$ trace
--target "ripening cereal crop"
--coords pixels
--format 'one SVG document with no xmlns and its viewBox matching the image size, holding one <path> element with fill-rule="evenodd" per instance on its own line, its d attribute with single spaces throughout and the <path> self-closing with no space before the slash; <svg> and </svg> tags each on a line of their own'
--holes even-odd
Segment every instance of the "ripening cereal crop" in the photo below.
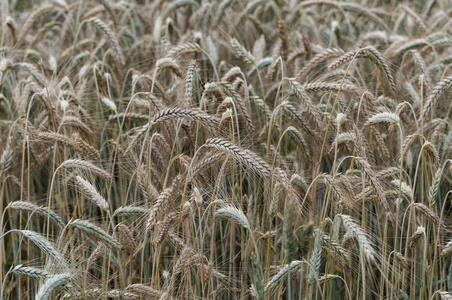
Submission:
<svg viewBox="0 0 452 300">
<path fill-rule="evenodd" d="M 260 299 L 347 299 L 452 299 L 452 4 L 446 0 L 305 0 L 168 0 L 2 0 L 0 8 L 0 299 Z"/>
</svg>

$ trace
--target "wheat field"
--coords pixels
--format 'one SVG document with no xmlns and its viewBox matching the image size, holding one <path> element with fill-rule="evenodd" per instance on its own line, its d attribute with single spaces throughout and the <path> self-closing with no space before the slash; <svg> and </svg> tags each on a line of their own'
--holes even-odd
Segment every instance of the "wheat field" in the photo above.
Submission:
<svg viewBox="0 0 452 300">
<path fill-rule="evenodd" d="M 0 299 L 427 299 L 452 299 L 452 101 L 452 2 L 445 0 L 361 0 L 349 1 L 317 0 L 300 1 L 292 0 L 78 0 L 2 0 L 0 8 Z"/>
</svg>

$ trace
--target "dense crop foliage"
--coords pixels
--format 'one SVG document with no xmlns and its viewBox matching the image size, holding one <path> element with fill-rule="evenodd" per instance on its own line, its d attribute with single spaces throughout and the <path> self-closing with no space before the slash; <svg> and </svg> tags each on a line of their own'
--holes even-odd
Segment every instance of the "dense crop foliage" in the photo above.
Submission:
<svg viewBox="0 0 452 300">
<path fill-rule="evenodd" d="M 405 1 L 176 0 L 137 0 L 23 1 L 5 0 L 0 3 L 0 276 L 2 299 L 452 299 L 452 236 L 451 217 L 452 143 L 451 102 L 452 68 L 451 2 L 445 0 Z"/>
</svg>

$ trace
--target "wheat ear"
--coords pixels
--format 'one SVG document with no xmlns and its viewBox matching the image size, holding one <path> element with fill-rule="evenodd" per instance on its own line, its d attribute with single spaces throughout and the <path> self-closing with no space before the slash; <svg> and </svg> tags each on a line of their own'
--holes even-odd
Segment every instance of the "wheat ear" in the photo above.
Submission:
<svg viewBox="0 0 452 300">
<path fill-rule="evenodd" d="M 349 232 L 357 239 L 364 253 L 368 259 L 374 262 L 375 262 L 375 259 L 376 253 L 373 247 L 372 246 L 367 234 L 363 231 L 359 224 L 354 221 L 351 216 L 345 215 L 340 215 L 342 222 L 344 226 L 347 230 Z"/>
<path fill-rule="evenodd" d="M 430 93 L 426 101 L 423 106 L 421 119 L 425 122 L 429 120 L 430 118 L 431 113 L 435 110 L 437 103 L 437 102 L 440 97 L 452 84 L 452 76 L 447 76 L 449 77 L 446 77 L 435 85 L 433 89 Z"/>
<path fill-rule="evenodd" d="M 27 267 L 20 264 L 15 267 L 12 271 L 14 273 L 18 275 L 26 276 L 31 277 L 37 279 L 45 279 L 52 275 L 51 274 L 44 270 L 31 267 Z"/>
<path fill-rule="evenodd" d="M 161 111 L 154 115 L 152 119 L 151 118 L 151 123 L 155 125 L 170 119 L 177 118 L 188 118 L 199 121 L 209 126 L 214 126 L 218 124 L 219 120 L 215 117 L 193 110 L 189 109 L 173 108 L 169 108 Z"/>
<path fill-rule="evenodd" d="M 96 149 L 84 141 L 79 139 L 75 140 L 61 134 L 51 132 L 49 133 L 41 132 L 37 135 L 39 139 L 46 140 L 63 143 L 63 144 L 72 148 L 81 154 L 86 155 L 89 159 L 98 160 L 100 159 L 100 155 Z"/>
<path fill-rule="evenodd" d="M 102 178 L 107 179 L 111 179 L 111 177 L 109 173 L 102 169 L 87 161 L 76 159 L 70 159 L 65 161 L 59 166 L 61 167 L 72 168 L 76 168 L 88 171 Z"/>
<path fill-rule="evenodd" d="M 91 235 L 97 238 L 102 241 L 107 245 L 117 249 L 120 250 L 121 246 L 117 240 L 102 229 L 95 225 L 85 220 L 82 220 L 78 219 L 73 221 L 70 224 L 86 233 Z"/>
<path fill-rule="evenodd" d="M 136 216 L 137 217 L 141 217 L 148 213 L 148 208 L 144 207 L 131 206 L 128 206 L 124 207 L 120 207 L 116 209 L 113 215 L 116 216 L 123 216 L 132 217 Z"/>
<path fill-rule="evenodd" d="M 62 254 L 53 246 L 53 244 L 41 235 L 33 231 L 27 230 L 20 230 L 20 232 L 30 240 L 37 246 L 45 253 L 61 265 L 64 269 L 69 269 L 69 266 Z"/>
<path fill-rule="evenodd" d="M 236 38 L 232 38 L 231 41 L 230 40 L 232 46 L 235 50 L 238 56 L 246 63 L 251 64 L 255 64 L 256 61 L 254 56 L 247 50 L 246 50 L 244 46 L 240 44 L 240 43 Z"/>
<path fill-rule="evenodd" d="M 32 13 L 27 19 L 27 21 L 23 26 L 20 34 L 18 38 L 18 42 L 22 42 L 29 31 L 33 26 L 41 17 L 54 9 L 53 5 L 45 5 L 40 8 Z"/>
<path fill-rule="evenodd" d="M 317 281 L 319 274 L 320 265 L 321 261 L 322 246 L 323 240 L 323 233 L 320 229 L 316 229 L 314 232 L 315 239 L 314 244 L 314 249 L 311 255 L 310 264 L 310 270 L 308 279 L 311 285 L 315 285 Z"/>
<path fill-rule="evenodd" d="M 101 196 L 97 190 L 91 183 L 79 176 L 77 174 L 76 179 L 77 182 L 84 191 L 84 192 L 88 194 L 90 199 L 100 208 L 105 211 L 108 212 L 109 208 L 109 206 L 106 200 Z"/>
<path fill-rule="evenodd" d="M 232 220 L 237 224 L 249 230 L 250 226 L 248 219 L 243 212 L 243 211 L 237 208 L 232 206 L 228 206 L 228 207 L 218 209 L 215 213 L 215 217 L 219 218 L 223 218 Z"/>
<path fill-rule="evenodd" d="M 264 291 L 267 292 L 278 286 L 281 282 L 282 283 L 289 273 L 293 274 L 299 270 L 305 262 L 306 261 L 295 260 L 288 264 L 282 268 L 279 272 L 270 279 L 265 286 Z"/>
<path fill-rule="evenodd" d="M 161 297 L 163 292 L 156 290 L 150 286 L 142 284 L 132 284 L 128 286 L 127 285 L 126 290 L 130 290 L 130 291 L 140 295 L 146 296 L 151 298 L 154 297 Z"/>
<path fill-rule="evenodd" d="M 48 300 L 56 289 L 70 281 L 72 279 L 72 275 L 68 273 L 64 273 L 62 274 L 54 275 L 48 278 L 41 287 L 40 287 L 36 296 L 36 300 Z"/>
<path fill-rule="evenodd" d="M 198 53 L 202 52 L 202 51 L 200 47 L 197 43 L 190 42 L 186 42 L 188 43 L 181 44 L 173 48 L 168 52 L 167 57 L 174 59 L 175 59 L 187 53 Z"/>
<path fill-rule="evenodd" d="M 63 228 L 65 224 L 59 215 L 47 208 L 38 207 L 38 206 L 33 203 L 25 201 L 14 201 L 9 204 L 8 207 L 15 209 L 24 211 L 28 211 L 44 217 L 49 217 L 51 221 L 55 223 L 58 227 Z"/>
<path fill-rule="evenodd" d="M 301 82 L 314 68 L 328 60 L 328 59 L 337 57 L 344 54 L 344 51 L 341 49 L 333 48 L 329 48 L 324 50 L 320 53 L 316 55 L 304 65 L 302 69 L 300 70 L 296 76 L 295 75 L 296 80 Z"/>
<path fill-rule="evenodd" d="M 396 90 L 396 86 L 395 81 L 387 64 L 385 60 L 381 54 L 375 47 L 371 46 L 368 46 L 361 50 L 366 54 L 366 56 L 379 70 L 384 76 L 389 83 L 392 90 L 394 93 Z"/>
<path fill-rule="evenodd" d="M 243 149 L 237 146 L 232 143 L 221 138 L 213 138 L 206 140 L 204 145 L 208 147 L 212 147 L 230 154 L 237 160 L 256 172 L 265 178 L 270 178 L 272 173 L 270 165 L 266 162 L 259 156 L 253 152 L 247 149 Z"/>
<path fill-rule="evenodd" d="M 125 65 L 126 61 L 125 57 L 122 51 L 117 38 L 116 36 L 109 26 L 99 19 L 95 18 L 92 18 L 88 20 L 99 28 L 106 34 L 107 38 L 108 41 L 121 65 Z"/>
</svg>

